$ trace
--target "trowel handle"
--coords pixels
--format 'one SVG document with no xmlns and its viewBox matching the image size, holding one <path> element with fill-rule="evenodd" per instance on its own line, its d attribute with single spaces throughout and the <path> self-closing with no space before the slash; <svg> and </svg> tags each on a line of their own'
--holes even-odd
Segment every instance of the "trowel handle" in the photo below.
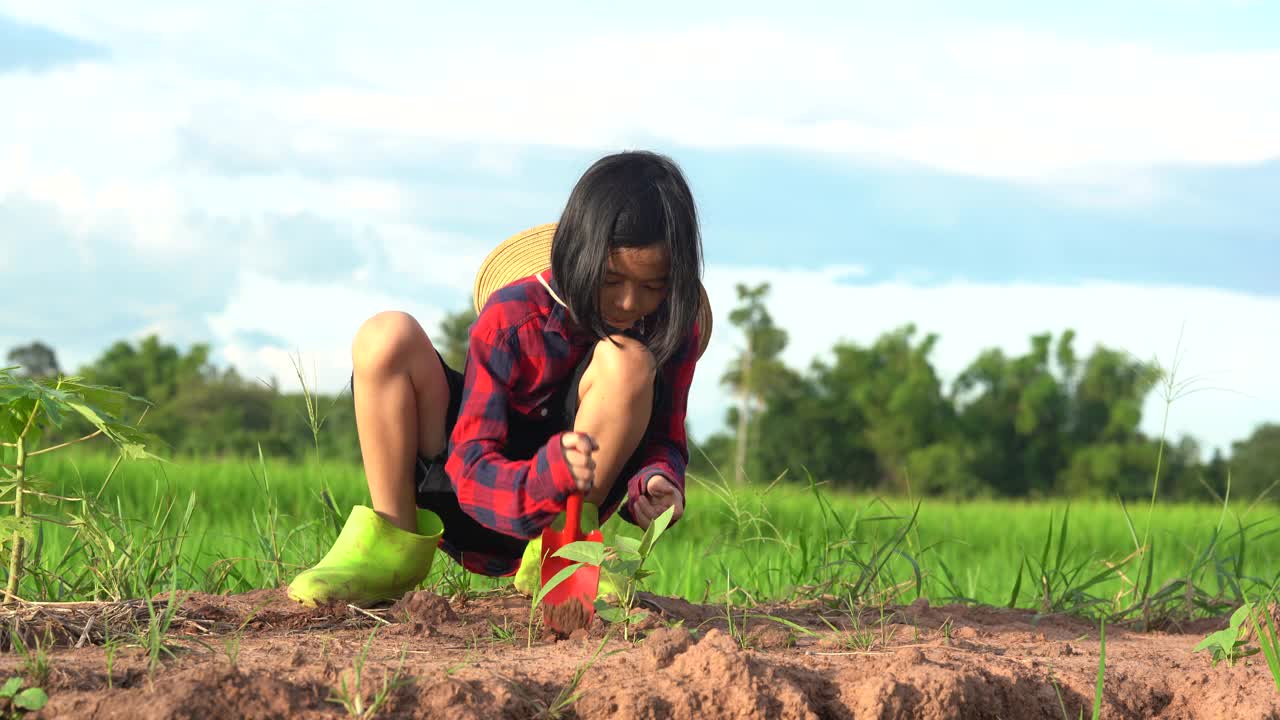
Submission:
<svg viewBox="0 0 1280 720">
<path fill-rule="evenodd" d="M 569 538 L 576 537 L 581 534 L 581 526 L 582 494 L 578 492 L 571 492 L 568 497 L 566 508 L 566 520 L 564 528 L 564 537 Z"/>
</svg>

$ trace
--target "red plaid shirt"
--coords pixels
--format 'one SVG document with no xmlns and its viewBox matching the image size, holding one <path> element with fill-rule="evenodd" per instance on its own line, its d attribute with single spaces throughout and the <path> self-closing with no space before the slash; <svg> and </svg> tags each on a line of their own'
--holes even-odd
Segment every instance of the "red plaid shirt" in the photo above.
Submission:
<svg viewBox="0 0 1280 720">
<path fill-rule="evenodd" d="M 533 419 L 562 409 L 549 406 L 557 388 L 568 381 L 596 339 L 575 329 L 568 323 L 567 310 L 554 300 L 534 275 L 494 291 L 471 329 L 459 415 L 452 436 L 445 470 L 451 479 L 461 508 L 487 529 L 526 540 L 538 536 L 564 508 L 574 484 L 557 432 L 528 460 L 511 460 L 502 453 L 512 412 Z M 665 392 L 657 399 L 650 436 L 640 449 L 641 469 L 617 482 L 625 482 L 629 501 L 620 511 L 623 518 L 634 523 L 630 503 L 644 494 L 650 476 L 665 475 L 684 495 L 688 453 L 685 426 L 687 399 L 697 357 L 697 331 L 696 327 L 679 351 L 660 371 Z M 464 565 L 493 576 L 515 572 L 520 559 L 481 557 L 467 551 Z M 612 514 L 614 507 L 601 507 L 601 524 Z M 544 276 L 553 290 L 557 289 L 548 272 Z"/>
</svg>

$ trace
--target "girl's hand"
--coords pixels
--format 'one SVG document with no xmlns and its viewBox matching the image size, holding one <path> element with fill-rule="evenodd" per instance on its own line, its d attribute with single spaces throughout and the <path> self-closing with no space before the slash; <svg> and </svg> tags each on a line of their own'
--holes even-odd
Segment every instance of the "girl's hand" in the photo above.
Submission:
<svg viewBox="0 0 1280 720">
<path fill-rule="evenodd" d="M 632 515 L 641 529 L 647 529 L 652 522 L 669 508 L 675 507 L 672 517 L 673 523 L 683 515 L 684 501 L 679 491 L 671 481 L 663 475 L 655 475 L 648 479 L 645 495 L 636 498 L 632 503 Z"/>
<path fill-rule="evenodd" d="M 561 435 L 561 443 L 565 458 L 578 491 L 584 494 L 588 493 L 594 485 L 596 464 L 592 456 L 593 452 L 598 450 L 598 446 L 590 436 L 584 433 L 572 432 L 566 432 Z"/>
</svg>

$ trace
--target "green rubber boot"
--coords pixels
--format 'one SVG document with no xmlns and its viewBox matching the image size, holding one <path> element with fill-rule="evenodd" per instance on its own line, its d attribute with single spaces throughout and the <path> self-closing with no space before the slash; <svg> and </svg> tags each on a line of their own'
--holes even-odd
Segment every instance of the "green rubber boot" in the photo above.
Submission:
<svg viewBox="0 0 1280 720">
<path fill-rule="evenodd" d="M 417 512 L 418 533 L 407 532 L 395 526 L 366 506 L 354 506 L 339 536 L 325 557 L 316 565 L 297 576 L 288 586 L 288 597 L 308 607 L 334 601 L 363 606 L 398 598 L 419 585 L 429 572 L 443 531 L 442 522 L 435 513 L 419 508 Z"/>
<path fill-rule="evenodd" d="M 526 547 L 521 563 L 514 577 L 514 586 L 519 593 L 532 598 L 541 588 L 541 567 L 542 539 L 540 535 L 530 540 Z M 581 521 L 583 534 L 599 529 L 598 507 L 592 503 L 584 502 L 582 506 Z M 611 573 L 601 567 L 597 596 L 601 599 L 609 600 L 617 595 L 617 584 Z M 559 530 L 563 528 L 566 516 L 563 512 L 552 523 L 553 529 Z"/>
</svg>

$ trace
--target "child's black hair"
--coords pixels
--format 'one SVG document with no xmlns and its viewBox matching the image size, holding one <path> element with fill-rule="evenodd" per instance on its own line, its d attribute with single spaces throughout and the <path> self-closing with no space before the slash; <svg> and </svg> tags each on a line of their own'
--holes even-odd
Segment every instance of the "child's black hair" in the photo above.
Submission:
<svg viewBox="0 0 1280 720">
<path fill-rule="evenodd" d="M 693 196 L 679 167 L 668 157 L 647 151 L 632 151 L 605 156 L 593 164 L 579 180 L 570 195 L 555 232 L 551 256 L 552 273 L 576 322 L 602 339 L 610 334 L 599 309 L 599 295 L 610 251 L 621 248 L 639 248 L 661 243 L 669 252 L 668 293 L 647 327 L 648 345 L 659 366 L 675 355 L 689 335 L 696 319 L 701 296 L 702 254 L 700 230 Z"/>
</svg>

